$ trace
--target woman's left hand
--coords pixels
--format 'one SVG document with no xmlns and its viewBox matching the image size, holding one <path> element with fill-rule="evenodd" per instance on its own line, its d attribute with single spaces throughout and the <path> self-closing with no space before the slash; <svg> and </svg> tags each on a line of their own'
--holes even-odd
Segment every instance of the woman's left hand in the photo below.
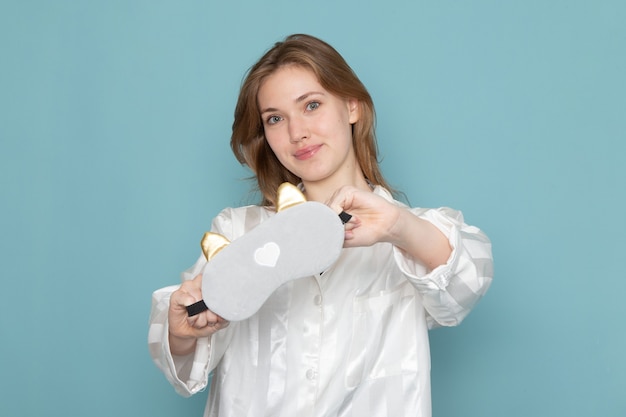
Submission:
<svg viewBox="0 0 626 417">
<path fill-rule="evenodd" d="M 393 240 L 392 233 L 403 209 L 389 202 L 383 198 L 369 191 L 362 190 L 349 186 L 344 186 L 335 192 L 326 204 L 339 214 L 342 210 L 353 216 L 345 226 L 345 247 L 368 246 L 380 242 Z"/>
<path fill-rule="evenodd" d="M 416 216 L 407 209 L 396 205 L 369 191 L 362 190 L 349 186 L 344 186 L 335 192 L 326 204 L 338 213 L 344 211 L 353 216 L 345 226 L 345 234 L 344 247 L 369 246 L 379 242 L 389 242 L 422 262 L 428 267 L 432 269 L 446 262 L 450 255 L 452 250 L 447 239 L 439 229 L 429 222 Z"/>
</svg>

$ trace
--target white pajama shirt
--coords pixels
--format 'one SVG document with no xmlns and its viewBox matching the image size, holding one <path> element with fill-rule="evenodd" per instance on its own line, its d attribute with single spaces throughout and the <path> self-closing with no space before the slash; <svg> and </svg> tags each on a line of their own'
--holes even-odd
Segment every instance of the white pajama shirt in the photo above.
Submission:
<svg viewBox="0 0 626 417">
<path fill-rule="evenodd" d="M 169 349 L 167 316 L 170 296 L 179 286 L 170 286 L 154 292 L 149 334 L 150 351 L 154 361 L 179 394 L 189 396 L 205 389 L 213 371 L 205 414 L 212 417 L 427 417 L 431 417 L 430 364 L 428 329 L 435 326 L 453 326 L 459 324 L 487 290 L 492 280 L 493 268 L 490 241 L 479 229 L 465 224 L 461 213 L 448 208 L 432 209 L 409 209 L 416 215 L 431 222 L 447 236 L 453 251 L 447 263 L 429 271 L 421 264 L 390 244 L 381 242 L 370 247 L 346 248 L 334 265 L 320 275 L 301 278 L 287 283 L 278 288 L 257 313 L 247 320 L 232 323 L 211 337 L 198 340 L 196 352 L 184 357 L 173 356 Z M 257 206 L 224 209 L 214 220 L 212 230 L 233 240 L 273 215 L 273 211 Z M 193 267 L 182 274 L 183 280 L 192 279 L 203 270 L 206 260 L 201 256 Z M 380 186 L 373 191 L 392 202 L 392 196 Z"/>
</svg>

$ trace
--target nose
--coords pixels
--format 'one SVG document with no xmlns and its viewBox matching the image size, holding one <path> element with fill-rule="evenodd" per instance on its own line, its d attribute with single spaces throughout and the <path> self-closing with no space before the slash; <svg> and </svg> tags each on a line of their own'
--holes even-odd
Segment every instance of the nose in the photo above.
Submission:
<svg viewBox="0 0 626 417">
<path fill-rule="evenodd" d="M 308 138 L 309 134 L 308 129 L 305 122 L 298 118 L 292 118 L 289 123 L 289 132 L 290 142 L 294 144 L 302 141 Z"/>
</svg>

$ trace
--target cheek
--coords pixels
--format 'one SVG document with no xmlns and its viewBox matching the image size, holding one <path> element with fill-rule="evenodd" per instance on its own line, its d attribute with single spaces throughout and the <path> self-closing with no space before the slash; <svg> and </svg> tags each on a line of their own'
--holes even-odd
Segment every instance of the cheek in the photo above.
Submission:
<svg viewBox="0 0 626 417">
<path fill-rule="evenodd" d="M 265 139 L 268 144 L 274 153 L 277 153 L 280 146 L 281 140 L 280 142 L 280 137 L 277 133 L 275 129 L 269 132 L 265 130 Z"/>
<path fill-rule="evenodd" d="M 272 132 L 269 136 L 266 132 L 265 136 L 268 146 L 282 165 L 285 162 L 283 156 L 285 152 L 285 147 L 281 145 L 284 143 L 279 136 L 277 138 L 276 132 Z"/>
<path fill-rule="evenodd" d="M 333 131 L 335 137 L 345 146 L 351 146 L 352 142 L 353 132 L 352 126 L 344 119 L 339 119 L 336 124 Z"/>
<path fill-rule="evenodd" d="M 279 121 L 275 124 L 264 124 L 263 128 L 266 136 L 275 142 L 285 140 L 285 137 L 288 136 L 289 128 L 290 125 L 287 119 Z"/>
</svg>

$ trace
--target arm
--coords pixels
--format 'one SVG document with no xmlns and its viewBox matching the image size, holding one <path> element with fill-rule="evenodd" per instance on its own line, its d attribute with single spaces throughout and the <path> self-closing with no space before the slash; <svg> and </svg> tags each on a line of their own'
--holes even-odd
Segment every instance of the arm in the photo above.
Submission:
<svg viewBox="0 0 626 417">
<path fill-rule="evenodd" d="M 407 208 L 372 192 L 368 192 L 352 187 L 342 187 L 331 198 L 327 204 L 337 212 L 345 211 L 352 215 L 351 220 L 346 224 L 345 247 L 368 246 L 380 242 L 388 242 L 401 249 L 411 256 L 433 269 L 442 264 L 448 259 L 452 251 L 446 236 L 430 222 L 415 215 Z"/>
<path fill-rule="evenodd" d="M 424 306 L 428 313 L 429 327 L 458 325 L 469 313 L 486 292 L 491 284 L 493 276 L 493 261 L 490 242 L 486 235 L 476 227 L 465 224 L 461 213 L 448 208 L 438 209 L 410 209 L 414 215 L 432 224 L 447 238 L 452 251 L 448 259 L 433 270 L 398 247 L 394 248 L 394 255 L 399 268 L 418 290 L 422 296 Z"/>
<path fill-rule="evenodd" d="M 153 293 L 148 341 L 151 356 L 158 368 L 162 370 L 168 380 L 180 395 L 189 396 L 205 388 L 208 381 L 208 375 L 224 352 L 229 340 L 229 334 L 219 335 L 221 337 L 210 337 L 218 330 L 225 327 L 229 324 L 208 311 L 192 318 L 188 318 L 185 306 L 201 299 L 199 275 L 206 264 L 204 257 L 200 256 L 196 263 L 190 268 L 182 273 L 182 285 L 159 289 Z M 213 222 L 212 230 L 222 230 L 229 225 L 229 217 L 221 214 Z"/>
<path fill-rule="evenodd" d="M 149 350 L 153 360 L 159 369 L 163 372 L 167 379 L 173 386 L 180 395 L 189 396 L 203 389 L 206 384 L 201 378 L 191 378 L 195 352 L 182 356 L 178 356 L 172 355 L 169 344 L 169 329 L 168 314 L 171 295 L 180 287 L 178 286 L 170 286 L 158 290 L 153 293 L 152 300 L 152 308 L 150 316 L 150 324 L 148 338 Z"/>
<path fill-rule="evenodd" d="M 394 245 L 394 255 L 401 270 L 422 295 L 424 305 L 430 316 L 429 323 L 430 327 L 437 325 L 451 326 L 460 323 L 487 290 L 494 274 L 490 240 L 478 229 L 465 224 L 460 212 L 444 208 L 436 210 L 418 209 L 409 209 L 392 200 L 390 195 L 383 193 L 370 193 L 350 187 L 344 187 L 336 192 L 327 204 L 337 211 L 344 210 L 354 216 L 346 226 L 345 247 L 371 245 L 378 242 L 388 242 Z"/>
<path fill-rule="evenodd" d="M 397 219 L 390 228 L 386 240 L 391 243 L 397 248 L 403 251 L 409 256 L 417 260 L 426 266 L 429 270 L 433 270 L 439 266 L 444 264 L 449 259 L 452 252 L 452 248 L 448 239 L 442 232 L 430 222 L 417 216 L 408 209 L 403 207 L 393 205 L 389 209 Z"/>
</svg>

